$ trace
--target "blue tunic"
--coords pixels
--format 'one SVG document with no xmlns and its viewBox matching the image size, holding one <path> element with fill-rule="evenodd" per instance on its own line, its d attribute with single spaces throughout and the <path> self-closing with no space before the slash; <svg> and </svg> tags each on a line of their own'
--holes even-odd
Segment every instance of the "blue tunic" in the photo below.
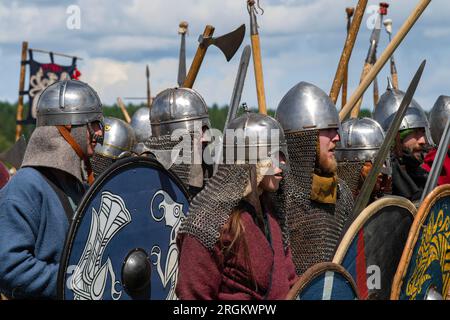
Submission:
<svg viewBox="0 0 450 320">
<path fill-rule="evenodd" d="M 69 226 L 69 222 L 63 207 L 56 193 L 40 173 L 35 169 L 28 167 L 20 169 L 0 192 L 0 292 L 12 298 L 56 298 L 57 278 L 60 260 Z"/>
</svg>

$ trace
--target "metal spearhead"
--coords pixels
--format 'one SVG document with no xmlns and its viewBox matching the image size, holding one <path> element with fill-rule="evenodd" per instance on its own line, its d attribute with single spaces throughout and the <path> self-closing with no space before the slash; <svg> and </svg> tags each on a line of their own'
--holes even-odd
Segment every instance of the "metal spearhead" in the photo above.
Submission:
<svg viewBox="0 0 450 320">
<path fill-rule="evenodd" d="M 224 125 L 223 134 L 225 134 L 229 122 L 235 118 L 238 110 L 242 95 L 243 88 L 250 60 L 251 54 L 251 46 L 247 45 L 244 49 L 242 53 L 236 77 L 231 99 L 227 116 L 226 120 Z M 216 153 L 214 169 L 214 174 L 217 172 L 218 166 L 221 162 L 223 149 L 222 150 L 222 145 L 223 141 L 219 141 L 219 148 L 216 148 Z"/>
<path fill-rule="evenodd" d="M 367 205 L 376 182 L 379 173 L 380 173 L 382 166 L 390 151 L 392 142 L 393 142 L 397 134 L 407 109 L 411 102 L 420 80 L 426 63 L 425 59 L 421 64 L 412 80 L 396 114 L 387 132 L 383 143 L 378 152 L 372 168 L 369 174 L 365 180 L 360 192 L 355 202 L 355 206 L 352 214 L 351 223 Z"/>
<path fill-rule="evenodd" d="M 241 99 L 244 84 L 251 55 L 251 48 L 248 44 L 244 49 L 242 53 L 237 74 L 229 107 L 229 110 L 224 127 L 224 133 L 226 129 L 229 122 L 234 119 L 237 113 Z"/>
<path fill-rule="evenodd" d="M 188 28 L 188 23 L 184 21 L 179 24 L 179 30 L 178 32 L 181 36 L 181 40 L 179 57 L 179 61 L 178 76 L 177 81 L 180 88 L 183 84 L 186 78 L 186 49 L 185 36 L 187 32 Z"/>
<path fill-rule="evenodd" d="M 245 34 L 245 24 L 242 24 L 240 27 L 233 31 L 220 37 L 214 38 L 213 37 L 205 38 L 201 35 L 199 38 L 200 43 L 205 46 L 214 45 L 220 49 L 226 57 L 227 61 L 231 60 L 239 48 L 243 41 Z"/>
</svg>

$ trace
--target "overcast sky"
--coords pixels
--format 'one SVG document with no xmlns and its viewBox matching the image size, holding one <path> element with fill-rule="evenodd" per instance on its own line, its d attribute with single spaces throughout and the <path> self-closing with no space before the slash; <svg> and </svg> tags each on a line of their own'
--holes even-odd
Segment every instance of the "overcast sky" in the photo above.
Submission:
<svg viewBox="0 0 450 320">
<path fill-rule="evenodd" d="M 83 57 L 78 66 L 82 74 L 81 79 L 96 88 L 104 103 L 113 104 L 118 96 L 144 97 L 146 93 L 145 66 L 149 64 L 151 73 L 151 87 L 153 95 L 166 88 L 176 86 L 180 37 L 177 32 L 179 21 L 189 21 L 189 34 L 187 38 L 187 67 L 189 67 L 197 47 L 197 40 L 207 23 L 215 26 L 215 36 L 230 32 L 244 22 L 247 26 L 247 32 L 243 45 L 233 59 L 228 63 L 217 48 L 209 49 L 194 86 L 204 97 L 207 103 L 223 105 L 229 102 L 242 48 L 250 43 L 248 14 L 245 0 L 124 0 L 120 1 L 92 0 L 62 0 L 20 1 L 0 0 L 0 100 L 17 101 L 21 41 L 28 40 L 30 47 L 67 53 Z M 346 6 L 356 6 L 357 0 L 260 0 L 265 13 L 258 17 L 260 32 L 267 102 L 269 108 L 275 109 L 284 94 L 299 81 L 308 81 L 329 92 L 346 36 Z M 428 111 L 440 94 L 450 95 L 450 24 L 448 20 L 450 1 L 434 0 L 395 53 L 399 75 L 400 87 L 404 90 L 422 60 L 427 58 L 427 65 L 415 98 Z M 373 11 L 366 13 L 350 63 L 349 95 L 357 86 L 369 44 L 371 22 L 374 18 Z M 417 5 L 419 0 L 391 0 L 388 17 L 393 19 L 395 33 Z M 250 65 L 242 101 L 256 107 L 256 92 L 252 65 Z M 80 29 L 69 29 L 66 23 L 72 16 L 66 11 L 71 4 L 80 9 Z M 389 71 L 388 63 L 379 76 L 380 90 L 384 92 Z M 386 46 L 389 39 L 383 29 L 379 55 Z M 372 108 L 372 89 L 364 101 L 364 107 Z M 48 55 L 36 54 L 34 59 L 49 62 Z M 70 60 L 56 57 L 56 63 L 69 64 Z M 378 1 L 369 1 L 368 9 L 378 5 Z"/>
</svg>

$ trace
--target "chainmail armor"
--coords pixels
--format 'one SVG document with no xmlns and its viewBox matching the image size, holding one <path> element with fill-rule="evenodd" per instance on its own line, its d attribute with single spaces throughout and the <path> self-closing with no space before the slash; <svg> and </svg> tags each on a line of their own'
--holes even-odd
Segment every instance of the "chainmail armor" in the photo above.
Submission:
<svg viewBox="0 0 450 320">
<path fill-rule="evenodd" d="M 187 217 L 181 224 L 178 234 L 188 234 L 196 238 L 208 250 L 212 251 L 220 237 L 220 233 L 223 227 L 227 222 L 232 212 L 238 205 L 242 198 L 250 177 L 250 165 L 236 165 L 220 164 L 217 173 L 210 179 L 203 190 L 192 200 Z M 288 243 L 288 235 L 285 220 L 280 213 L 274 213 L 280 225 L 283 235 L 284 244 L 286 250 Z"/>
<path fill-rule="evenodd" d="M 286 134 L 290 164 L 290 170 L 282 181 L 276 200 L 278 206 L 286 215 L 286 220 L 289 232 L 289 238 L 295 266 L 298 275 L 304 273 L 308 268 L 317 263 L 331 261 L 343 228 L 347 218 L 351 213 L 353 206 L 353 198 L 350 190 L 343 180 L 338 179 L 338 197 L 336 205 L 323 204 L 310 200 L 312 185 L 312 176 L 314 169 L 317 155 L 318 129 Z"/>
<path fill-rule="evenodd" d="M 156 150 L 161 151 L 163 150 L 170 151 L 179 149 L 180 159 L 178 160 L 179 164 L 174 164 L 170 167 L 170 171 L 174 173 L 182 182 L 184 186 L 188 191 L 189 187 L 189 177 L 191 165 L 191 154 L 182 154 L 182 147 L 181 140 L 171 141 L 171 135 L 165 135 L 157 137 L 150 137 L 148 141 L 145 144 L 146 147 L 151 150 Z"/>
<path fill-rule="evenodd" d="M 95 179 L 96 178 L 102 173 L 106 170 L 114 163 L 114 159 L 107 157 L 97 153 L 94 153 L 94 154 L 91 160 L 91 164 L 94 175 Z"/>
<path fill-rule="evenodd" d="M 354 198 L 358 191 L 361 173 L 361 171 L 364 165 L 364 161 L 343 161 L 338 163 L 337 172 L 338 177 L 342 179 L 346 183 L 350 190 Z"/>
</svg>

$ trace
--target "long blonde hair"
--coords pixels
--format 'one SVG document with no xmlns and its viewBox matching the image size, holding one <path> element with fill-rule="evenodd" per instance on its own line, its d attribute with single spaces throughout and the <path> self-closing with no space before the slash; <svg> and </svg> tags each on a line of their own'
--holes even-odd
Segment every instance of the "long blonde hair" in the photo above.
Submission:
<svg viewBox="0 0 450 320">
<path fill-rule="evenodd" d="M 249 255 L 248 245 L 244 235 L 245 235 L 245 228 L 241 219 L 242 213 L 247 209 L 241 204 L 234 208 L 221 232 L 220 240 L 220 244 L 224 259 L 231 259 L 236 258 L 237 254 L 240 250 L 243 250 L 244 257 L 244 266 L 249 272 L 249 279 L 255 285 L 255 289 L 257 290 L 257 286 Z M 256 210 L 256 200 L 259 207 L 259 196 L 262 191 L 259 186 L 268 170 L 272 165 L 272 161 L 268 158 L 267 160 L 259 161 L 256 165 L 256 185 L 258 190 L 253 190 L 251 180 L 248 181 L 242 198 L 248 201 Z M 225 235 L 229 235 L 230 239 L 229 243 L 226 243 L 225 239 Z"/>
</svg>

